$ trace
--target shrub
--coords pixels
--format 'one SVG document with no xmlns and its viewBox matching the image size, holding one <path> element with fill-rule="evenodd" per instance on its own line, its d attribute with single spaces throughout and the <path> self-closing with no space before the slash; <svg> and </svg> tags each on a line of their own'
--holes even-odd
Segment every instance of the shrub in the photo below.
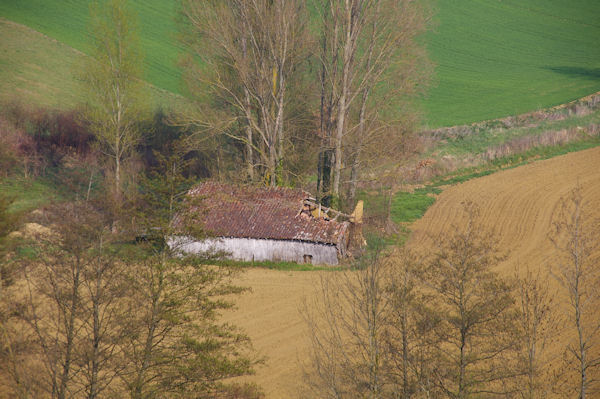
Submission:
<svg viewBox="0 0 600 399">
<path fill-rule="evenodd" d="M 89 154 L 94 137 L 89 132 L 87 127 L 80 117 L 78 111 L 60 111 L 35 108 L 16 102 L 2 105 L 2 125 L 0 134 L 2 138 L 2 144 L 0 152 L 4 161 L 0 161 L 1 166 L 15 167 L 15 159 L 11 160 L 6 152 L 11 152 L 16 159 L 16 163 L 22 163 L 26 175 L 40 173 L 47 165 L 59 166 L 66 155 L 74 155 L 83 157 Z"/>
</svg>

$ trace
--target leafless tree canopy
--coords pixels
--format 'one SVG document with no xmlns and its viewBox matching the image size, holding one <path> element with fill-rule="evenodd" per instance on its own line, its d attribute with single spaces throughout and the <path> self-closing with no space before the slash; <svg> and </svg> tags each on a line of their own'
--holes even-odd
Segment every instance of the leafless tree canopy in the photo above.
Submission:
<svg viewBox="0 0 600 399">
<path fill-rule="evenodd" d="M 438 392 L 431 377 L 431 369 L 437 358 L 433 357 L 435 337 L 432 333 L 439 322 L 436 316 L 423 306 L 427 298 L 417 290 L 419 275 L 417 256 L 406 250 L 401 250 L 388 257 L 378 255 L 371 263 L 357 270 L 347 271 L 340 277 L 322 279 L 318 298 L 304 304 L 303 313 L 310 327 L 312 343 L 311 362 L 305 366 L 307 389 L 316 397 L 343 398 L 366 397 L 378 398 L 415 397 L 427 397 Z"/>
<path fill-rule="evenodd" d="M 321 24 L 319 36 L 320 94 L 320 130 L 324 148 L 333 150 L 332 166 L 333 180 L 330 190 L 336 198 L 341 194 L 343 164 L 351 168 L 349 195 L 353 199 L 364 160 L 373 158 L 373 153 L 364 150 L 379 142 L 379 152 L 383 136 L 387 138 L 386 144 L 393 146 L 402 141 L 402 130 L 408 126 L 398 122 L 410 122 L 415 114 L 406 106 L 413 95 L 424 87 L 429 71 L 422 51 L 415 38 L 424 31 L 428 21 L 428 12 L 423 2 L 410 1 L 360 0 L 345 1 L 331 0 L 318 3 L 319 20 Z M 398 120 L 392 116 L 402 115 Z"/>
<path fill-rule="evenodd" d="M 245 160 L 247 178 L 253 180 L 258 171 L 268 185 L 279 184 L 296 152 L 307 149 L 315 154 L 320 146 L 321 160 L 318 168 L 321 196 L 340 197 L 342 186 L 348 187 L 349 203 L 353 201 L 363 170 L 381 161 L 384 151 L 397 154 L 402 147 L 405 135 L 414 130 L 417 113 L 411 103 L 424 88 L 430 71 L 424 52 L 417 39 L 428 25 L 430 12 L 425 1 L 358 0 L 346 1 L 331 0 L 306 3 L 298 0 L 204 1 L 186 0 L 183 8 L 187 24 L 185 41 L 191 48 L 195 58 L 188 61 L 185 70 L 189 89 L 198 101 L 197 108 L 181 114 L 180 123 L 193 126 L 197 132 L 192 141 L 197 146 L 216 137 L 224 137 L 240 145 L 240 154 Z M 317 165 L 303 165 L 302 173 L 309 173 Z"/>
<path fill-rule="evenodd" d="M 285 1 L 256 0 L 246 1 L 189 1 L 184 2 L 184 11 L 193 29 L 192 51 L 202 64 L 190 64 L 188 79 L 193 89 L 205 90 L 202 94 L 204 102 L 199 114 L 184 116 L 184 122 L 197 125 L 202 135 L 223 133 L 244 145 L 248 176 L 253 179 L 256 166 L 265 173 L 265 179 L 271 186 L 278 182 L 277 176 L 282 165 L 288 140 L 289 97 L 292 92 L 290 83 L 304 57 L 307 41 L 305 34 L 306 14 L 303 2 L 295 0 Z"/>
<path fill-rule="evenodd" d="M 112 230 L 114 215 L 102 208 L 107 201 L 75 201 L 53 206 L 45 210 L 32 245 L 36 255 L 24 258 L 9 295 L 0 297 L 0 310 L 8 312 L 1 325 L 3 354 L 2 377 L 10 394 L 24 398 L 107 398 L 128 396 L 132 398 L 165 397 L 226 397 L 231 394 L 246 398 L 260 398 L 260 390 L 250 385 L 233 385 L 224 381 L 229 377 L 247 374 L 254 363 L 247 338 L 233 326 L 217 322 L 219 311 L 232 305 L 224 297 L 244 290 L 230 283 L 236 272 L 232 269 L 206 266 L 200 258 L 190 259 L 174 257 L 170 248 L 161 236 L 133 244 L 133 237 L 124 227 L 119 234 Z M 148 219 L 132 213 L 129 219 L 150 220 L 161 233 L 171 227 L 173 214 L 177 208 L 170 197 L 160 203 L 167 208 Z M 134 207 L 145 215 L 157 208 L 159 203 L 153 201 Z M 159 183 L 176 190 L 177 185 L 163 178 Z M 164 194 L 157 185 L 152 196 Z M 165 226 L 155 225 L 162 220 Z"/>
<path fill-rule="evenodd" d="M 495 240 L 477 221 L 478 209 L 472 204 L 465 204 L 464 210 L 468 220 L 466 227 L 457 230 L 447 238 L 438 240 L 439 246 L 435 253 L 426 257 L 416 255 L 404 250 L 369 264 L 365 268 L 346 272 L 343 279 L 323 281 L 319 300 L 305 311 L 312 332 L 313 346 L 311 369 L 307 376 L 308 385 L 321 395 L 336 397 L 410 398 L 435 397 L 465 398 L 472 397 L 490 397 L 515 394 L 520 390 L 512 383 L 523 374 L 518 361 L 520 350 L 517 323 L 519 312 L 516 306 L 511 285 L 492 270 L 503 258 L 496 249 Z"/>
<path fill-rule="evenodd" d="M 580 398 L 592 397 L 600 391 L 597 371 L 600 366 L 600 350 L 597 345 L 600 334 L 600 319 L 597 313 L 598 305 L 600 305 L 600 276 L 598 242 L 600 231 L 600 220 L 590 215 L 590 209 L 593 205 L 585 200 L 580 186 L 563 199 L 556 213 L 550 237 L 558 253 L 553 271 L 563 290 L 568 296 L 570 308 L 568 318 L 573 338 L 565 350 L 563 371 L 565 379 L 559 388 L 570 394 L 575 394 Z M 570 382 L 575 375 L 578 383 L 575 388 Z"/>
<path fill-rule="evenodd" d="M 518 313 L 516 324 L 516 334 L 520 342 L 520 350 L 518 355 L 519 375 L 515 382 L 522 398 L 529 399 L 549 396 L 552 388 L 548 382 L 552 380 L 550 364 L 556 363 L 556 359 L 549 357 L 549 346 L 558 336 L 563 321 L 557 309 L 558 303 L 555 292 L 550 290 L 548 276 L 539 270 L 526 268 L 525 273 L 521 273 L 517 270 L 515 279 L 516 285 L 516 298 Z"/>
<path fill-rule="evenodd" d="M 313 302 L 306 302 L 304 309 L 304 314 L 311 328 L 311 337 L 313 346 L 311 354 L 312 363 L 306 366 L 306 375 L 309 388 L 315 397 L 340 398 L 350 398 L 358 396 L 366 396 L 379 397 L 389 391 L 391 382 L 386 363 L 385 333 L 388 303 L 383 282 L 387 280 L 384 276 L 389 270 L 382 262 L 376 262 L 364 269 L 356 272 L 345 272 L 342 276 L 322 279 L 318 298 Z"/>
</svg>

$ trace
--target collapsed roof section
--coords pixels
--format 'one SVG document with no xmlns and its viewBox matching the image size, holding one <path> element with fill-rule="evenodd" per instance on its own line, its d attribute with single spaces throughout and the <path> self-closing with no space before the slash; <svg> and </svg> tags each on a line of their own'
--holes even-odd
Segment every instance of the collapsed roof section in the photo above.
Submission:
<svg viewBox="0 0 600 399">
<path fill-rule="evenodd" d="M 305 190 L 275 187 L 263 188 L 247 186 L 237 186 L 209 181 L 190 189 L 189 195 L 201 200 L 203 211 L 203 226 L 206 232 L 217 237 L 225 237 L 305 241 L 338 246 L 338 250 L 345 252 L 347 241 L 349 222 L 340 222 L 321 217 L 316 217 L 307 203 L 312 200 L 310 194 Z"/>
</svg>

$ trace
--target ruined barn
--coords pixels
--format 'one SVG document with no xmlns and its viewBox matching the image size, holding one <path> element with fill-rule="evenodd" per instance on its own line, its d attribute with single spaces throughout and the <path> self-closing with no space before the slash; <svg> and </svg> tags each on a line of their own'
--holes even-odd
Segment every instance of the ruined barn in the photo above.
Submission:
<svg viewBox="0 0 600 399">
<path fill-rule="evenodd" d="M 200 253 L 208 251 L 216 251 L 226 253 L 228 258 L 245 261 L 289 261 L 304 263 L 335 265 L 343 258 L 349 255 L 352 234 L 356 235 L 357 221 L 355 217 L 319 207 L 309 193 L 300 189 L 282 188 L 261 188 L 246 186 L 237 186 L 213 182 L 206 182 L 190 190 L 189 194 L 200 204 L 202 217 L 197 222 L 202 224 L 202 229 L 211 237 L 199 241 L 183 237 L 170 240 L 186 253 Z"/>
</svg>

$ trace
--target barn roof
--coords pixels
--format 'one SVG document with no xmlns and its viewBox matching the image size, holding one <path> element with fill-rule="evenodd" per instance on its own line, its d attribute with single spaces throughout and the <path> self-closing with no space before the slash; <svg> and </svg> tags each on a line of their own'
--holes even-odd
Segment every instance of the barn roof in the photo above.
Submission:
<svg viewBox="0 0 600 399">
<path fill-rule="evenodd" d="M 227 237 L 290 240 L 298 240 L 329 244 L 338 244 L 345 235 L 348 229 L 348 223 L 313 217 L 309 212 L 303 212 L 304 200 L 310 198 L 310 194 L 303 190 L 287 188 L 262 188 L 247 186 L 237 186 L 209 181 L 201 184 L 191 189 L 189 194 L 201 199 L 203 210 L 203 226 L 206 231 L 219 237 Z"/>
</svg>

